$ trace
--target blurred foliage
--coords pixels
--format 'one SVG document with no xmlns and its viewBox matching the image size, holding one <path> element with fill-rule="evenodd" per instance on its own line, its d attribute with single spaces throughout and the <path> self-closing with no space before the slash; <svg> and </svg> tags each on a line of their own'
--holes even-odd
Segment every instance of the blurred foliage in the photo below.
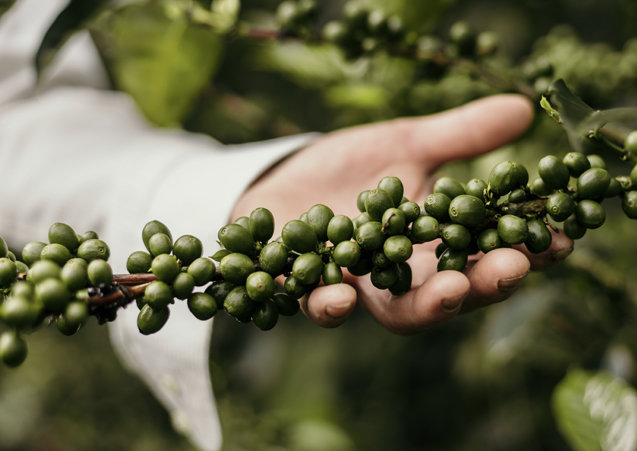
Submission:
<svg viewBox="0 0 637 451">
<path fill-rule="evenodd" d="M 379 328 L 364 312 L 356 312 L 346 325 L 334 330 L 317 329 L 302 317 L 292 318 L 266 334 L 224 318 L 216 320 L 211 355 L 212 375 L 224 432 L 224 450 L 452 450 L 566 450 L 570 448 L 557 426 L 551 403 L 553 390 L 564 377 L 574 378 L 570 368 L 603 369 L 634 386 L 637 382 L 637 288 L 633 277 L 637 247 L 634 224 L 625 219 L 618 204 L 609 203 L 607 223 L 598 231 L 589 231 L 565 265 L 529 276 L 523 288 L 507 302 L 458 318 L 450 323 L 410 337 L 395 336 Z M 150 119 L 161 125 L 180 125 L 189 130 L 209 134 L 226 143 L 247 142 L 311 130 L 322 131 L 400 116 L 434 113 L 492 93 L 510 90 L 483 81 L 464 65 L 441 73 L 433 67 L 381 53 L 348 62 L 335 46 L 242 37 L 214 29 L 215 11 L 231 11 L 225 19 L 232 21 L 232 2 L 167 0 L 117 6 L 115 2 L 104 2 L 103 10 L 80 21 L 63 22 L 45 50 L 50 59 L 78 24 L 89 23 L 115 88 L 130 91 Z M 452 23 L 462 19 L 479 31 L 494 30 L 500 37 L 500 51 L 482 63 L 506 81 L 522 79 L 541 92 L 553 78 L 563 78 L 571 90 L 596 109 L 637 105 L 637 2 L 626 0 L 472 0 L 442 0 L 419 2 L 404 0 L 364 0 L 366 4 L 400 15 L 409 32 L 445 36 Z M 83 340 L 43 334 L 31 338 L 33 356 L 19 371 L 0 370 L 0 450 L 154 449 L 188 450 L 190 446 L 169 427 L 170 420 L 141 383 L 126 375 L 109 350 L 104 330 L 92 324 L 82 331 Z M 462 179 L 485 177 L 495 161 L 513 157 L 532 168 L 544 153 L 562 154 L 570 148 L 566 133 L 540 111 L 531 129 L 519 141 L 483 158 L 447 166 L 441 170 Z M 242 0 L 238 21 L 271 30 L 278 0 Z M 321 0 L 318 27 L 341 15 L 343 1 Z M 628 172 L 625 163 L 608 159 L 612 175 Z M 558 420 L 571 411 L 557 407 Z M 607 152 L 591 144 L 586 152 Z M 10 4 L 0 1 L 0 13 Z M 573 405 L 583 398 L 575 393 Z"/>
</svg>

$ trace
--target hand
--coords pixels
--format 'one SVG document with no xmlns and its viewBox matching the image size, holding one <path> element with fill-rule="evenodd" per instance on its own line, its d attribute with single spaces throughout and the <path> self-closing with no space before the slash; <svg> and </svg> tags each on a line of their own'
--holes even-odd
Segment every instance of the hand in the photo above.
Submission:
<svg viewBox="0 0 637 451">
<path fill-rule="evenodd" d="M 533 108 L 525 98 L 515 95 L 501 95 L 476 101 L 458 108 L 427 117 L 401 119 L 342 130 L 326 135 L 274 168 L 249 188 L 236 205 L 233 217 L 248 215 L 252 209 L 261 206 L 271 210 L 277 221 L 277 234 L 287 221 L 297 218 L 314 204 L 323 203 L 336 213 L 353 217 L 357 216 L 356 197 L 363 190 L 373 188 L 384 175 L 398 176 L 404 183 L 406 197 L 422 205 L 433 184 L 431 174 L 442 164 L 453 160 L 471 158 L 508 143 L 524 131 L 532 120 Z M 523 280 L 531 268 L 543 268 L 565 258 L 572 251 L 572 241 L 563 234 L 554 234 L 551 249 L 541 254 L 532 256 L 521 249 L 498 249 L 472 259 L 464 272 L 450 271 L 436 272 L 435 243 L 416 245 L 409 261 L 413 274 L 412 290 L 400 297 L 392 296 L 389 291 L 376 289 L 367 277 L 355 277 L 344 273 L 344 283 L 319 287 L 301 301 L 302 309 L 311 320 L 324 327 L 335 327 L 344 322 L 358 302 L 371 313 L 379 323 L 395 333 L 411 333 L 450 319 L 462 311 L 467 311 L 506 299 Z"/>
</svg>

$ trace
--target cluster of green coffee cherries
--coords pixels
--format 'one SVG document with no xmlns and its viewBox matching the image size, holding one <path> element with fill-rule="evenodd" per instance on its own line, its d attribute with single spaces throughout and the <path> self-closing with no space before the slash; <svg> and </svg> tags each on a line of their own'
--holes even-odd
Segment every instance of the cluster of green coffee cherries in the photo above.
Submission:
<svg viewBox="0 0 637 451">
<path fill-rule="evenodd" d="M 346 58 L 353 59 L 382 50 L 388 50 L 395 54 L 418 56 L 428 61 L 439 56 L 481 57 L 492 54 L 498 48 L 498 39 L 494 32 L 475 33 L 465 22 L 457 22 L 450 27 L 446 42 L 432 35 L 420 35 L 408 32 L 403 25 L 401 18 L 397 15 L 388 13 L 380 8 L 373 8 L 361 1 L 351 0 L 344 4 L 341 18 L 327 22 L 322 28 L 319 39 L 336 44 L 342 51 Z M 317 3 L 313 0 L 285 0 L 279 5 L 276 15 L 277 21 L 283 36 L 292 36 L 310 39 L 316 34 L 313 30 L 318 13 Z"/>
<path fill-rule="evenodd" d="M 601 156 L 571 152 L 561 158 L 551 155 L 542 158 L 537 167 L 539 177 L 531 181 L 525 167 L 514 161 L 503 161 L 493 168 L 487 180 L 475 178 L 464 184 L 450 177 L 440 177 L 422 205 L 405 198 L 402 182 L 396 177 L 386 175 L 375 188 L 362 191 L 357 198 L 358 215 L 352 218 L 334 212 L 327 206 L 319 203 L 282 227 L 281 236 L 273 240 L 274 218 L 270 211 L 261 207 L 218 230 L 218 241 L 222 248 L 211 257 L 203 256 L 203 242 L 189 234 L 173 240 L 170 230 L 161 221 L 149 221 L 141 231 L 145 250 L 134 251 L 125 262 L 129 275 L 114 275 L 108 262 L 109 246 L 91 231 L 79 235 L 67 224 L 55 223 L 49 228 L 48 243 L 37 241 L 26 243 L 18 260 L 0 238 L 0 325 L 5 329 L 0 336 L 0 359 L 8 366 L 17 366 L 26 358 L 27 348 L 23 335 L 53 321 L 62 334 L 72 335 L 93 315 L 101 323 L 114 320 L 118 309 L 135 301 L 139 309 L 138 328 L 143 335 L 158 332 L 168 320 L 171 303 L 184 302 L 195 317 L 206 321 L 222 310 L 241 322 L 253 322 L 260 330 L 274 328 L 280 315 L 295 315 L 299 310 L 299 299 L 319 285 L 342 283 L 344 271 L 355 276 L 369 275 L 373 286 L 399 296 L 411 289 L 412 273 L 408 261 L 416 244 L 437 241 L 438 270 L 464 270 L 471 255 L 517 245 L 525 246 L 531 253 L 541 253 L 551 246 L 553 223 L 562 223 L 563 233 L 574 240 L 583 237 L 587 230 L 600 227 L 605 221 L 604 198 L 620 197 L 625 215 L 637 220 L 637 165 L 628 176 L 611 177 Z M 625 146 L 627 155 L 637 154 L 637 130 L 628 135 Z"/>
<path fill-rule="evenodd" d="M 99 309 L 92 309 L 87 302 L 91 295 L 101 289 L 111 289 L 113 277 L 111 268 L 107 261 L 111 252 L 106 243 L 98 238 L 97 233 L 90 231 L 79 235 L 67 224 L 55 223 L 50 227 L 48 235 L 49 243 L 34 241 L 27 243 L 21 251 L 21 261 L 8 249 L 4 240 L 0 237 L 0 323 L 8 328 L 0 334 L 0 359 L 8 366 L 17 366 L 26 358 L 27 348 L 23 335 L 36 329 L 46 323 L 55 322 L 60 332 L 67 335 L 75 333 L 91 314 L 100 315 Z"/>
</svg>

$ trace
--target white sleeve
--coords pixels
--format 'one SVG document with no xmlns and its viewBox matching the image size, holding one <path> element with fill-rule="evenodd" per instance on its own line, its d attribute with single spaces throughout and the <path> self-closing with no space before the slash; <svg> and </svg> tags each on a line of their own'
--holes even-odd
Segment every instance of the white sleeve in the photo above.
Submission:
<svg viewBox="0 0 637 451">
<path fill-rule="evenodd" d="M 286 154 L 308 142 L 314 135 L 304 135 L 244 146 L 223 146 L 208 137 L 177 130 L 160 130 L 147 124 L 130 98 L 123 94 L 86 88 L 57 88 L 35 97 L 0 105 L 0 166 L 5 174 L 3 188 L 0 192 L 0 235 L 17 248 L 31 240 L 46 240 L 49 225 L 58 221 L 68 223 L 77 231 L 96 230 L 111 248 L 111 262 L 115 272 L 124 272 L 126 258 L 131 251 L 143 249 L 140 230 L 149 219 L 159 219 L 170 228 L 175 238 L 184 234 L 193 234 L 203 241 L 206 256 L 215 251 L 217 230 L 226 223 L 233 206 L 246 187 L 265 168 Z M 221 436 L 209 375 L 209 344 L 212 321 L 202 322 L 192 316 L 183 302 L 177 301 L 164 328 L 156 335 L 142 336 L 136 326 L 137 309 L 134 304 L 121 311 L 109 329 L 115 350 L 127 365 L 141 377 L 170 412 L 175 426 L 203 450 L 218 450 Z"/>
</svg>

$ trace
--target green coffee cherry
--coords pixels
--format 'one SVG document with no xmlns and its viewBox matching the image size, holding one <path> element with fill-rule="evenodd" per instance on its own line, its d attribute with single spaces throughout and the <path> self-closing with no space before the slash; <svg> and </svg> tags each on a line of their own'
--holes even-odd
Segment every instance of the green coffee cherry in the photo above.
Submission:
<svg viewBox="0 0 637 451">
<path fill-rule="evenodd" d="M 287 248 L 284 244 L 275 241 L 267 244 L 261 251 L 258 259 L 260 268 L 273 276 L 277 276 L 283 273 L 288 259 L 288 252 Z"/>
<path fill-rule="evenodd" d="M 170 237 L 172 241 L 172 236 L 170 230 L 161 222 L 156 220 L 152 220 L 145 224 L 142 230 L 142 237 L 144 245 L 148 250 L 148 243 L 150 239 L 154 234 L 159 233 L 163 233 Z"/>
<path fill-rule="evenodd" d="M 323 269 L 322 276 L 322 280 L 325 285 L 337 284 L 342 282 L 343 276 L 342 271 L 340 266 L 334 262 L 330 262 L 325 264 Z"/>
<path fill-rule="evenodd" d="M 160 310 L 168 306 L 173 300 L 173 293 L 170 286 L 166 283 L 158 280 L 152 282 L 145 288 L 143 301 L 154 309 L 156 310 Z"/>
<path fill-rule="evenodd" d="M 253 301 L 260 302 L 264 302 L 269 299 L 274 294 L 275 288 L 275 284 L 271 275 L 264 271 L 257 271 L 250 274 L 246 279 L 245 286 L 248 295 Z"/>
<path fill-rule="evenodd" d="M 388 208 L 384 213 L 381 220 L 382 228 L 383 232 L 388 235 L 396 235 L 401 233 L 405 230 L 406 220 L 404 213 L 400 209 L 396 208 Z"/>
<path fill-rule="evenodd" d="M 604 169 L 596 167 L 593 167 L 586 171 L 579 176 L 577 180 L 577 193 L 579 199 L 596 199 L 604 197 L 604 195 L 610 183 L 610 174 Z"/>
<path fill-rule="evenodd" d="M 203 246 L 201 241 L 197 237 L 190 235 L 183 235 L 176 240 L 173 247 L 173 253 L 181 262 L 185 267 L 201 256 L 203 252 Z"/>
<path fill-rule="evenodd" d="M 626 137 L 624 143 L 624 149 L 632 156 L 637 156 L 637 130 L 632 130 Z"/>
<path fill-rule="evenodd" d="M 52 261 L 45 260 L 41 260 L 34 263 L 29 270 L 26 278 L 35 284 L 39 283 L 44 280 L 50 278 L 59 278 L 60 276 L 61 270 L 60 266 Z"/>
<path fill-rule="evenodd" d="M 137 323 L 139 331 L 144 335 L 149 335 L 157 332 L 164 326 L 168 319 L 170 313 L 168 308 L 166 307 L 156 310 L 147 304 L 143 306 L 138 315 Z"/>
<path fill-rule="evenodd" d="M 604 222 L 606 217 L 604 208 L 598 202 L 591 200 L 581 200 L 576 207 L 575 214 L 578 222 L 588 229 L 594 229 L 600 227 Z"/>
<path fill-rule="evenodd" d="M 622 197 L 622 208 L 624 212 L 629 218 L 633 219 L 637 219 L 637 191 L 634 190 L 630 191 L 626 191 Z"/>
<path fill-rule="evenodd" d="M 0 236 L 0 258 L 5 257 L 7 257 L 9 251 L 8 248 L 6 241 L 2 238 Z"/>
<path fill-rule="evenodd" d="M 413 223 L 411 229 L 411 237 L 418 242 L 422 243 L 431 241 L 439 237 L 439 221 L 432 216 L 419 216 Z"/>
<path fill-rule="evenodd" d="M 56 313 L 61 313 L 65 308 L 70 299 L 70 293 L 69 291 L 62 281 L 56 278 L 48 278 L 38 283 L 35 287 L 35 297 L 36 301 L 41 302 L 47 310 Z"/>
<path fill-rule="evenodd" d="M 619 196 L 622 192 L 622 186 L 620 182 L 615 178 L 611 176 L 609 185 L 607 189 L 604 194 L 605 199 L 606 198 L 611 198 Z"/>
<path fill-rule="evenodd" d="M 71 252 L 64 246 L 60 244 L 54 243 L 53 244 L 49 244 L 43 247 L 40 256 L 41 259 L 45 260 L 49 260 L 53 261 L 59 265 L 64 265 L 68 260 L 72 258 Z"/>
<path fill-rule="evenodd" d="M 76 250 L 79 245 L 79 241 L 77 236 L 75 232 L 69 225 L 62 223 L 55 223 L 50 226 L 48 233 L 49 242 L 59 244 L 63 246 L 72 252 Z"/>
<path fill-rule="evenodd" d="M 563 224 L 563 229 L 568 238 L 575 239 L 573 240 L 582 238 L 585 234 L 587 229 L 584 225 L 580 224 L 574 213 L 573 215 L 565 220 Z"/>
<path fill-rule="evenodd" d="M 582 173 L 591 168 L 590 162 L 589 161 L 584 154 L 577 152 L 568 152 L 564 157 L 562 161 L 567 168 L 571 176 L 575 177 L 579 177 Z"/>
<path fill-rule="evenodd" d="M 361 192 L 360 192 L 357 198 L 357 206 L 358 210 L 362 213 L 366 212 L 365 202 L 367 197 L 369 193 L 369 190 L 365 190 Z"/>
<path fill-rule="evenodd" d="M 398 296 L 407 293 L 411 289 L 412 277 L 412 273 L 410 265 L 407 263 L 399 263 L 396 267 L 397 279 L 393 285 L 389 287 L 390 292 L 395 296 Z"/>
<path fill-rule="evenodd" d="M 258 305 L 253 313 L 253 322 L 260 330 L 265 331 L 272 329 L 276 324 L 278 320 L 278 312 L 277 308 L 275 304 L 271 302 L 265 302 Z"/>
<path fill-rule="evenodd" d="M 550 247 L 552 240 L 552 236 L 549 230 L 545 224 L 541 219 L 531 219 L 527 221 L 527 228 L 528 234 L 526 239 L 524 242 L 528 250 L 532 253 L 540 253 L 545 251 Z"/>
<path fill-rule="evenodd" d="M 449 217 L 454 222 L 469 227 L 477 227 L 484 222 L 486 215 L 486 211 L 484 203 L 476 197 L 471 195 L 464 194 L 456 197 L 451 201 L 449 208 Z"/>
<path fill-rule="evenodd" d="M 231 253 L 223 258 L 220 263 L 220 273 L 225 280 L 236 285 L 243 284 L 249 275 L 255 270 L 253 261 L 246 255 L 238 253 Z"/>
<path fill-rule="evenodd" d="M 296 298 L 284 292 L 274 293 L 272 300 L 277 307 L 279 314 L 287 316 L 291 316 L 296 314 L 300 308 L 299 303 Z"/>
<path fill-rule="evenodd" d="M 250 298 L 244 286 L 239 286 L 234 288 L 229 292 L 224 301 L 224 308 L 230 315 L 243 322 L 249 321 L 250 317 L 255 306 L 254 302 Z"/>
<path fill-rule="evenodd" d="M 167 235 L 163 233 L 155 233 L 148 241 L 148 249 L 151 255 L 154 256 L 171 253 L 173 246 L 172 239 Z"/>
<path fill-rule="evenodd" d="M 529 188 L 531 192 L 535 195 L 539 197 L 544 197 L 549 195 L 554 191 L 540 178 L 536 178 L 530 183 Z"/>
<path fill-rule="evenodd" d="M 110 250 L 107 244 L 103 241 L 99 239 L 88 239 L 80 244 L 77 251 L 77 256 L 86 260 L 90 262 L 95 259 L 102 259 L 107 261 L 110 255 Z"/>
<path fill-rule="evenodd" d="M 225 280 L 218 280 L 213 282 L 210 286 L 206 288 L 205 293 L 213 297 L 217 306 L 217 309 L 222 309 L 224 301 L 227 295 L 235 286 L 235 285 Z"/>
<path fill-rule="evenodd" d="M 218 233 L 218 238 L 222 245 L 231 252 L 244 254 L 247 255 L 251 255 L 255 247 L 255 243 L 252 235 L 249 230 L 244 227 L 237 224 L 228 224 L 221 228 Z"/>
<path fill-rule="evenodd" d="M 484 253 L 488 253 L 492 250 L 502 247 L 502 241 L 496 229 L 489 228 L 482 231 L 479 235 L 477 239 L 477 245 L 480 251 Z"/>
<path fill-rule="evenodd" d="M 475 178 L 468 181 L 465 188 L 466 194 L 473 196 L 484 202 L 485 192 L 487 188 L 487 184 L 483 179 Z"/>
<path fill-rule="evenodd" d="M 393 264 L 389 266 L 384 268 L 373 267 L 370 273 L 370 279 L 372 283 L 376 288 L 381 289 L 387 289 L 393 286 L 397 282 L 398 278 L 397 265 Z"/>
<path fill-rule="evenodd" d="M 323 263 L 320 256 L 311 252 L 309 253 L 305 253 L 296 258 L 292 267 L 292 275 L 304 285 L 311 285 L 319 282 L 323 269 Z"/>
<path fill-rule="evenodd" d="M 347 266 L 347 270 L 353 275 L 357 276 L 361 276 L 369 274 L 373 267 L 371 256 L 363 253 L 355 265 Z"/>
<path fill-rule="evenodd" d="M 393 202 L 393 206 L 399 206 L 403 197 L 404 189 L 403 185 L 401 181 L 398 177 L 390 176 L 386 176 L 381 179 L 378 184 L 377 188 L 384 191 L 388 193 Z"/>
<path fill-rule="evenodd" d="M 361 248 L 358 243 L 350 241 L 343 241 L 335 246 L 332 252 L 332 257 L 334 261 L 338 266 L 343 267 L 349 267 L 357 264 L 361 256 Z"/>
<path fill-rule="evenodd" d="M 274 216 L 268 209 L 260 207 L 253 210 L 250 215 L 249 222 L 249 230 L 255 240 L 265 243 L 271 238 L 274 232 Z"/>
<path fill-rule="evenodd" d="M 41 251 L 47 244 L 39 241 L 31 241 L 25 245 L 21 253 L 23 261 L 30 267 L 35 261 L 40 260 Z M 4 252 L 4 256 L 6 256 L 6 252 Z"/>
<path fill-rule="evenodd" d="M 424 205 L 427 214 L 442 222 L 448 219 L 449 209 L 450 204 L 452 200 L 446 194 L 440 193 L 432 193 L 426 197 Z"/>
<path fill-rule="evenodd" d="M 152 258 L 150 254 L 146 252 L 142 251 L 135 251 L 129 255 L 126 264 L 127 271 L 131 274 L 145 273 L 149 271 L 152 262 Z"/>
<path fill-rule="evenodd" d="M 7 257 L 2 257 L 4 258 L 0 258 L 0 288 L 8 288 L 16 279 L 17 273 L 17 269 L 16 264 Z"/>
<path fill-rule="evenodd" d="M 456 250 L 462 250 L 468 248 L 471 241 L 471 234 L 467 228 L 459 224 L 450 224 L 443 229 L 441 234 L 443 242 L 448 248 Z"/>
<path fill-rule="evenodd" d="M 602 157 L 598 155 L 594 154 L 591 154 L 586 156 L 591 166 L 591 168 L 597 168 L 606 169 L 607 167 L 606 163 Z"/>
<path fill-rule="evenodd" d="M 99 239 L 99 238 L 98 234 L 94 231 L 87 231 L 81 234 L 77 234 L 78 242 L 80 244 L 85 241 L 89 239 Z"/>
<path fill-rule="evenodd" d="M 355 234 L 356 242 L 360 245 L 361 249 L 371 251 L 378 249 L 383 245 L 384 237 L 382 230 L 382 226 L 381 222 L 371 221 L 362 225 L 356 229 Z"/>
<path fill-rule="evenodd" d="M 196 286 L 202 286 L 211 281 L 215 274 L 216 268 L 214 263 L 211 259 L 204 257 L 199 257 L 189 264 L 187 269 L 187 273 L 193 277 L 194 282 Z"/>
<path fill-rule="evenodd" d="M 314 231 L 318 240 L 323 241 L 327 240 L 327 228 L 330 221 L 334 216 L 333 211 L 328 207 L 322 204 L 317 204 L 310 208 L 307 213 L 307 221 Z"/>
<path fill-rule="evenodd" d="M 541 159 L 538 164 L 538 171 L 539 175 L 547 186 L 552 189 L 561 189 L 566 187 L 569 181 L 570 175 L 568 168 L 560 159 L 552 155 L 548 155 Z"/>
<path fill-rule="evenodd" d="M 405 216 L 406 223 L 408 224 L 416 220 L 420 215 L 421 211 L 419 206 L 416 202 L 408 201 L 399 205 L 398 209 L 402 211 Z"/>
<path fill-rule="evenodd" d="M 411 257 L 413 249 L 410 239 L 403 235 L 395 235 L 388 238 L 385 241 L 383 245 L 383 253 L 391 262 L 398 263 L 403 263 Z"/>
<path fill-rule="evenodd" d="M 151 264 L 151 270 L 152 272 L 158 280 L 168 283 L 172 283 L 174 279 L 180 271 L 180 266 L 175 256 L 166 254 L 161 254 L 154 258 Z"/>
<path fill-rule="evenodd" d="M 516 188 L 521 187 L 526 185 L 528 181 L 528 173 L 522 165 L 516 162 L 510 161 L 505 161 L 496 165 L 490 173 L 488 181 L 491 191 L 499 195 L 503 195 L 511 191 Z"/>
<path fill-rule="evenodd" d="M 282 237 L 283 241 L 287 247 L 299 253 L 303 253 L 310 252 L 316 249 L 318 242 L 314 229 L 308 224 L 300 220 L 291 220 L 285 224 L 282 230 Z"/>
<path fill-rule="evenodd" d="M 567 219 L 575 210 L 575 203 L 569 194 L 559 191 L 549 195 L 546 204 L 546 212 L 556 221 L 561 222 Z"/>
<path fill-rule="evenodd" d="M 23 296 L 18 296 L 13 294 L 6 298 L 0 306 L 0 318 L 9 326 L 18 329 L 23 329 L 29 327 L 35 322 L 38 312 L 33 307 L 33 303 L 27 298 Z"/>
<path fill-rule="evenodd" d="M 305 295 L 308 289 L 295 277 L 291 275 L 291 276 L 287 277 L 284 283 L 284 289 L 287 294 L 297 299 L 298 299 Z"/>
<path fill-rule="evenodd" d="M 498 234 L 505 243 L 512 244 L 521 244 L 527 239 L 528 233 L 527 224 L 525 219 L 512 215 L 503 215 L 498 221 L 497 228 Z"/>
<path fill-rule="evenodd" d="M 86 270 L 89 281 L 93 286 L 107 285 L 112 283 L 113 275 L 112 270 L 110 266 L 106 261 L 100 259 L 96 259 L 91 261 L 88 265 Z"/>
<path fill-rule="evenodd" d="M 343 241 L 350 240 L 353 235 L 354 225 L 349 217 L 342 215 L 336 215 L 331 218 L 327 227 L 327 238 L 335 245 Z"/>
<path fill-rule="evenodd" d="M 17 367 L 26 359 L 27 353 L 27 346 L 25 341 L 21 337 L 17 331 L 4 331 L 0 337 L 0 358 L 5 365 L 9 367 Z"/>
<path fill-rule="evenodd" d="M 206 293 L 192 293 L 188 299 L 187 304 L 189 310 L 196 318 L 203 321 L 212 318 L 216 313 L 218 308 L 216 300 L 210 295 Z"/>
<path fill-rule="evenodd" d="M 388 259 L 384 252 L 381 250 L 372 253 L 371 259 L 373 266 L 381 268 L 384 267 L 390 266 L 392 263 L 392 261 Z"/>
<path fill-rule="evenodd" d="M 386 210 L 395 206 L 391 196 L 386 191 L 378 189 L 370 190 L 365 200 L 365 205 L 366 211 L 372 219 L 374 221 L 380 221 L 385 211 Z"/>
<path fill-rule="evenodd" d="M 194 277 L 190 274 L 186 272 L 180 272 L 174 279 L 172 283 L 172 290 L 175 297 L 179 299 L 186 299 L 191 296 L 192 293 L 195 286 L 195 282 Z"/>
<path fill-rule="evenodd" d="M 441 255 L 438 262 L 437 269 L 438 271 L 451 270 L 461 271 L 465 268 L 468 259 L 468 255 L 466 251 L 462 250 L 446 249 Z"/>
<path fill-rule="evenodd" d="M 462 194 L 465 194 L 465 190 L 461 183 L 456 180 L 452 178 L 447 176 L 443 176 L 436 181 L 433 188 L 433 193 L 441 193 L 447 196 L 450 200 Z"/>
<path fill-rule="evenodd" d="M 246 216 L 240 216 L 233 221 L 233 224 L 239 225 L 240 226 L 249 231 L 250 231 L 250 218 Z"/>
<path fill-rule="evenodd" d="M 366 212 L 362 213 L 361 213 L 352 220 L 354 230 L 358 229 L 362 224 L 372 221 L 372 219 L 370 215 Z"/>
</svg>

